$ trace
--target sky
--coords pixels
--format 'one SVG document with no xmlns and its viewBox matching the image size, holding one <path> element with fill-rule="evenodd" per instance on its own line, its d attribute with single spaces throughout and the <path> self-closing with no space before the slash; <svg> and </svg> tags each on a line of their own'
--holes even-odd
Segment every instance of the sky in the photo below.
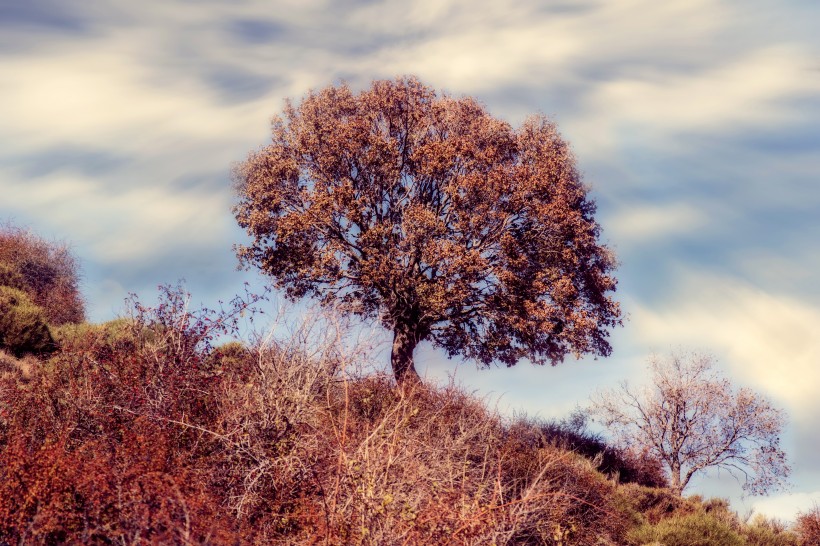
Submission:
<svg viewBox="0 0 820 546">
<path fill-rule="evenodd" d="M 231 166 L 268 141 L 270 117 L 281 111 L 285 97 L 298 100 L 309 90 L 344 81 L 358 89 L 375 79 L 412 74 L 441 92 L 477 97 L 493 114 L 516 125 L 533 112 L 551 116 L 571 144 L 597 207 L 604 240 L 619 256 L 617 296 L 628 320 L 612 335 L 613 355 L 606 359 L 568 360 L 559 366 L 477 370 L 473 363 L 452 361 L 426 345 L 417 350 L 417 367 L 430 381 L 456 380 L 506 411 L 548 418 L 565 416 L 598 389 L 615 386 L 622 378 L 641 385 L 648 356 L 678 349 L 711 352 L 735 383 L 756 389 L 789 414 L 782 441 L 794 467 L 791 490 L 764 498 L 741 498 L 739 485 L 723 474 L 697 479 L 687 492 L 731 498 L 736 509 L 788 519 L 820 500 L 820 282 L 820 34 L 820 3 L 810 0 L 557 0 L 548 3 L 513 0 L 336 1 L 118 0 L 0 0 L 0 218 L 70 243 L 82 264 L 90 320 L 106 321 L 121 313 L 129 291 L 151 301 L 159 284 L 185 279 L 195 301 L 210 306 L 262 281 L 255 273 L 238 271 L 232 245 L 246 240 L 232 217 Z"/>
</svg>

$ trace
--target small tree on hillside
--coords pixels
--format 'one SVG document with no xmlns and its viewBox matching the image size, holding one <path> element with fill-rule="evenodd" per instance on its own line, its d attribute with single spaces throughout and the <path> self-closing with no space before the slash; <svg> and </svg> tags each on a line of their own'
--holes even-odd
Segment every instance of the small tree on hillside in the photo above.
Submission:
<svg viewBox="0 0 820 546">
<path fill-rule="evenodd" d="M 695 354 L 684 356 L 672 353 L 666 360 L 654 357 L 650 360 L 651 384 L 641 390 L 633 390 L 624 381 L 620 388 L 600 393 L 593 398 L 591 412 L 614 433 L 621 445 L 645 447 L 662 461 L 669 473 L 672 489 L 680 495 L 694 475 L 710 468 L 724 469 L 742 481 L 744 490 L 753 494 L 764 494 L 783 486 L 790 472 L 779 438 L 785 422 L 783 411 L 773 407 L 765 397 L 746 388 L 735 389 L 731 382 L 714 369 L 714 360 L 711 356 Z"/>
<path fill-rule="evenodd" d="M 235 169 L 239 202 L 234 209 L 238 222 L 254 238 L 251 244 L 237 249 L 242 262 L 258 266 L 293 298 L 309 295 L 365 318 L 378 318 L 394 335 L 391 362 L 397 380 L 416 376 L 412 355 L 418 343 L 427 339 L 451 355 L 461 354 L 487 365 L 496 360 L 511 366 L 524 357 L 540 364 L 560 362 L 567 353 L 609 355 L 608 329 L 620 323 L 619 306 L 609 295 L 615 288 L 613 254 L 598 241 L 600 229 L 593 217 L 595 207 L 579 177 L 572 154 L 552 123 L 540 116 L 530 118 L 517 130 L 488 114 L 474 99 L 441 96 L 412 77 L 378 82 L 357 95 L 344 85 L 309 93 L 297 107 L 288 102 L 283 115 L 272 120 L 273 141 Z"/>
</svg>

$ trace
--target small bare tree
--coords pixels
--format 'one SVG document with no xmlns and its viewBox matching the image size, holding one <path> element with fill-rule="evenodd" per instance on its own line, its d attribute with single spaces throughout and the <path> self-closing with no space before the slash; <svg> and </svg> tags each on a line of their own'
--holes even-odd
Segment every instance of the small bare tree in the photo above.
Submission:
<svg viewBox="0 0 820 546">
<path fill-rule="evenodd" d="M 593 397 L 591 412 L 616 435 L 616 442 L 626 445 L 645 447 L 662 461 L 668 471 L 672 489 L 680 495 L 695 474 L 710 468 L 724 469 L 741 481 L 745 491 L 754 494 L 764 494 L 784 486 L 790 470 L 779 439 L 785 420 L 783 412 L 773 407 L 765 397 L 747 388 L 737 389 L 714 368 L 714 357 L 702 354 L 681 355 L 673 353 L 665 359 L 654 357 L 650 359 L 651 384 L 640 390 L 632 390 L 625 381 L 616 389 L 599 393 Z"/>
</svg>

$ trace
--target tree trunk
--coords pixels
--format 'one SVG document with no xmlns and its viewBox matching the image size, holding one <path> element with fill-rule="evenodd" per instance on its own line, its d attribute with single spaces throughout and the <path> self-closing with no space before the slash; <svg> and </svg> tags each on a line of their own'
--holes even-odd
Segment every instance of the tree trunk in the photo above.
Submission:
<svg viewBox="0 0 820 546">
<path fill-rule="evenodd" d="M 678 496 L 682 496 L 682 491 L 685 485 L 681 481 L 681 469 L 679 465 L 674 464 L 670 466 L 670 474 L 671 480 L 670 487 L 674 493 Z"/>
<path fill-rule="evenodd" d="M 420 381 L 419 376 L 414 366 L 413 354 L 415 348 L 418 343 L 418 338 L 411 329 L 402 327 L 396 327 L 394 331 L 394 338 L 391 353 L 391 363 L 393 372 L 396 379 L 397 383 L 402 384 L 408 381 Z"/>
</svg>

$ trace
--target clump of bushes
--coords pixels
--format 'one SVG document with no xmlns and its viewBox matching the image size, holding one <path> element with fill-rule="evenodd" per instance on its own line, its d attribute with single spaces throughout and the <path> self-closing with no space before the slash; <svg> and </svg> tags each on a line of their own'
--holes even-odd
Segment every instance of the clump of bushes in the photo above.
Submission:
<svg viewBox="0 0 820 546">
<path fill-rule="evenodd" d="M 630 543 L 635 545 L 662 544 L 666 546 L 746 546 L 747 544 L 743 537 L 734 530 L 725 522 L 711 514 L 705 513 L 697 513 L 683 516 L 676 516 L 662 520 L 654 525 L 646 525 L 637 529 L 630 534 Z"/>
<path fill-rule="evenodd" d="M 536 435 L 536 441 L 542 444 L 547 444 L 577 453 L 590 460 L 595 461 L 598 469 L 603 473 L 622 483 L 634 483 L 650 487 L 659 488 L 667 487 L 668 483 L 661 463 L 647 452 L 634 452 L 616 448 L 608 444 L 601 435 L 587 429 L 587 416 L 581 411 L 576 411 L 566 419 L 557 421 L 532 422 Z"/>
<path fill-rule="evenodd" d="M 801 546 L 807 546 L 820 544 L 820 506 L 815 505 L 812 509 L 798 515 L 796 526 L 796 531 L 800 538 L 800 542 Z"/>
<path fill-rule="evenodd" d="M 631 459 L 616 452 L 607 460 L 605 444 L 578 425 L 506 419 L 454 385 L 435 387 L 409 383 L 398 388 L 389 376 L 357 371 L 370 368 L 365 352 L 345 346 L 345 332 L 330 316 L 277 331 L 290 332 L 248 343 L 230 342 L 214 347 L 214 341 L 235 332 L 235 320 L 252 302 L 237 299 L 222 312 L 192 311 L 182 288 L 164 287 L 157 305 L 150 307 L 133 300 L 127 317 L 103 324 L 68 324 L 53 329 L 60 351 L 34 359 L 0 351 L 0 543 L 349 545 L 414 544 L 591 546 L 620 545 L 796 545 L 794 536 L 772 522 L 741 523 L 724 502 L 683 498 L 664 488 L 623 482 Z M 809 537 L 817 514 L 804 516 L 804 536 Z"/>
<path fill-rule="evenodd" d="M 0 286 L 0 348 L 4 349 L 18 357 L 28 353 L 39 354 L 46 353 L 54 349 L 54 341 L 46 321 L 44 311 L 32 302 L 27 294 L 17 289 L 6 286 Z"/>
<path fill-rule="evenodd" d="M 78 262 L 65 243 L 48 241 L 28 230 L 7 223 L 0 225 L 0 286 L 8 286 L 26 292 L 34 303 L 43 309 L 47 322 L 52 325 L 83 322 L 85 316 L 85 305 L 79 289 L 80 274 Z"/>
<path fill-rule="evenodd" d="M 0 347 L 17 356 L 25 354 L 45 354 L 56 348 L 50 327 L 80 321 L 84 319 L 84 305 L 78 289 L 79 279 L 78 264 L 66 245 L 48 242 L 29 231 L 4 223 L 0 228 Z"/>
<path fill-rule="evenodd" d="M 749 522 L 741 527 L 740 531 L 749 546 L 800 546 L 801 544 L 798 534 L 789 529 L 788 526 L 777 520 L 768 518 L 761 515 L 757 515 Z"/>
<path fill-rule="evenodd" d="M 744 522 L 731 510 L 727 501 L 723 499 L 712 499 L 704 501 L 698 496 L 682 498 L 667 491 L 629 487 L 626 492 L 626 497 L 639 511 L 638 524 L 628 533 L 628 544 L 634 546 L 661 545 L 668 546 L 798 546 L 802 544 L 797 534 L 778 521 L 759 516 L 748 522 Z"/>
<path fill-rule="evenodd" d="M 104 325 L 81 325 L 57 329 L 61 350 L 31 369 L 25 382 L 20 373 L 0 373 L 0 542 L 31 543 L 359 544 L 621 544 L 628 529 L 626 516 L 612 503 L 617 485 L 598 472 L 588 459 L 551 445 L 531 446 L 515 425 L 489 410 L 485 404 L 455 387 L 395 386 L 387 376 L 352 374 L 361 363 L 359 356 L 342 350 L 331 321 L 324 326 L 298 329 L 288 337 L 246 344 L 210 345 L 230 324 L 230 316 L 189 311 L 184 296 L 170 289 L 157 307 L 134 306 L 130 319 Z"/>
</svg>

